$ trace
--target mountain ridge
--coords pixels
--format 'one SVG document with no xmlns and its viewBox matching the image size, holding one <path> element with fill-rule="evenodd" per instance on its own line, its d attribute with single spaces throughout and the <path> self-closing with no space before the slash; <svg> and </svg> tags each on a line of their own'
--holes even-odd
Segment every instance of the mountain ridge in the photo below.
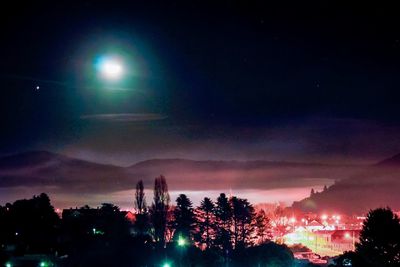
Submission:
<svg viewBox="0 0 400 267">
<path fill-rule="evenodd" d="M 9 155 L 0 158 L 0 189 L 25 187 L 34 188 L 43 192 L 51 191 L 55 196 L 66 195 L 97 196 L 130 190 L 134 190 L 136 182 L 141 178 L 144 182 L 146 188 L 151 189 L 155 178 L 161 174 L 166 177 L 170 189 L 179 192 L 195 191 L 202 192 L 210 190 L 223 192 L 230 189 L 237 190 L 269 190 L 321 186 L 334 183 L 326 192 L 296 202 L 293 206 L 300 209 L 317 211 L 328 207 L 332 207 L 345 212 L 354 212 L 347 207 L 350 200 L 357 211 L 363 211 L 378 203 L 382 205 L 392 205 L 397 208 L 400 198 L 390 196 L 400 189 L 400 169 L 386 164 L 362 165 L 334 165 L 315 163 L 281 162 L 265 161 L 214 161 L 210 160 L 200 161 L 185 159 L 152 159 L 139 162 L 127 167 L 123 167 L 109 164 L 102 164 L 66 156 L 56 153 L 41 150 Z M 388 194 L 381 193 L 383 189 L 393 193 Z M 312 202 L 313 208 L 309 207 Z"/>
</svg>

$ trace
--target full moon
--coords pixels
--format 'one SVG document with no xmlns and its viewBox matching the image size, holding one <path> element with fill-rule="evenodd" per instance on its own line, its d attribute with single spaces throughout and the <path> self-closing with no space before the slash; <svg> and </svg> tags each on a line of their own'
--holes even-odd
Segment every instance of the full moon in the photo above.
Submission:
<svg viewBox="0 0 400 267">
<path fill-rule="evenodd" d="M 99 66 L 99 70 L 102 77 L 109 80 L 119 80 L 122 76 L 124 72 L 123 64 L 120 60 L 112 58 L 105 58 L 100 62 Z"/>
</svg>

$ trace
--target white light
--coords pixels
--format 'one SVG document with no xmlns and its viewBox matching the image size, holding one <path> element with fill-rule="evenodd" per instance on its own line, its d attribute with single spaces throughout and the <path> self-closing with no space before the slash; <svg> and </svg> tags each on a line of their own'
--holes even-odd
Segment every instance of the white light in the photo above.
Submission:
<svg viewBox="0 0 400 267">
<path fill-rule="evenodd" d="M 120 79 L 123 74 L 123 67 L 121 63 L 118 60 L 114 59 L 104 59 L 100 64 L 99 69 L 102 76 L 107 79 L 112 80 L 116 80 Z"/>
</svg>

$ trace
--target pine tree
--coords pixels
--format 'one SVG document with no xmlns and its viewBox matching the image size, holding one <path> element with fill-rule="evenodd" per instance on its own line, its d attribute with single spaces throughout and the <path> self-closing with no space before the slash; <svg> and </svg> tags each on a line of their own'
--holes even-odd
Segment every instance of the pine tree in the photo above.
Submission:
<svg viewBox="0 0 400 267">
<path fill-rule="evenodd" d="M 174 235 L 174 239 L 182 238 L 192 240 L 193 235 L 195 227 L 195 217 L 192 205 L 192 203 L 188 197 L 184 194 L 180 194 L 176 201 L 177 204 L 174 210 L 174 216 L 173 227 L 175 231 Z"/>
<path fill-rule="evenodd" d="M 310 193 L 310 197 L 314 196 L 315 195 L 315 191 L 314 188 L 312 188 Z"/>
<path fill-rule="evenodd" d="M 232 208 L 233 240 L 235 248 L 243 248 L 247 246 L 252 244 L 252 240 L 255 228 L 254 225 L 255 216 L 255 212 L 253 206 L 249 203 L 247 199 L 243 199 L 235 197 L 232 197 L 230 201 Z"/>
<path fill-rule="evenodd" d="M 258 244 L 262 244 L 272 239 L 272 227 L 270 221 L 270 219 L 266 216 L 265 212 L 262 208 L 256 215 L 255 222 L 256 232 L 258 239 Z"/>
<path fill-rule="evenodd" d="M 199 241 L 201 244 L 205 244 L 206 248 L 209 249 L 212 245 L 212 241 L 214 236 L 215 218 L 214 214 L 213 213 L 215 208 L 214 204 L 210 198 L 206 197 L 201 201 L 201 203 L 198 209 L 199 214 L 197 220 L 198 224 L 199 236 Z"/>
<path fill-rule="evenodd" d="M 231 233 L 230 228 L 232 216 L 232 211 L 231 206 L 228 199 L 224 193 L 221 193 L 217 200 L 216 205 L 214 210 L 214 214 L 216 218 L 216 222 L 218 227 L 216 229 L 216 234 L 215 243 L 219 248 L 223 250 L 225 256 L 228 251 L 232 249 L 231 238 Z"/>
</svg>

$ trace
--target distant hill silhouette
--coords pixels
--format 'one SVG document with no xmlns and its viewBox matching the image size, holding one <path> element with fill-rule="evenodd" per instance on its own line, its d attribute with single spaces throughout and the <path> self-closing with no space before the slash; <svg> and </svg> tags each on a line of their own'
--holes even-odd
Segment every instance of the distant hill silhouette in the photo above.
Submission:
<svg viewBox="0 0 400 267">
<path fill-rule="evenodd" d="M 124 182 L 127 178 L 127 174 L 124 168 L 108 165 L 95 163 L 68 157 L 58 154 L 45 151 L 31 151 L 8 156 L 0 158 L 0 187 L 27 186 L 48 186 L 56 190 L 64 191 L 69 190 L 76 190 L 76 192 L 89 192 L 93 190 L 100 192 L 122 189 Z"/>
<path fill-rule="evenodd" d="M 136 182 L 143 178 L 146 188 L 151 189 L 153 185 L 154 177 L 162 174 L 166 176 L 170 190 L 181 191 L 195 191 L 218 190 L 225 193 L 229 190 L 244 190 L 248 189 L 265 190 L 291 188 L 329 184 L 336 181 L 326 192 L 317 194 L 294 204 L 296 208 L 307 210 L 335 210 L 348 213 L 365 211 L 371 208 L 388 205 L 399 210 L 400 169 L 394 162 L 397 157 L 382 161 L 378 164 L 369 166 L 355 166 L 284 162 L 258 161 L 199 161 L 183 159 L 155 159 L 143 161 L 126 167 L 95 163 L 45 151 L 31 151 L 23 153 L 0 158 L 0 190 L 7 188 L 39 188 L 41 192 L 53 193 L 52 199 L 58 196 L 65 198 L 71 195 L 89 198 L 94 195 L 102 200 L 110 193 L 134 189 Z"/>
<path fill-rule="evenodd" d="M 394 155 L 394 156 L 384 160 L 376 164 L 378 166 L 387 166 L 400 167 L 400 154 L 399 154 Z"/>
<path fill-rule="evenodd" d="M 331 165 L 327 164 L 309 163 L 284 162 L 262 161 L 201 161 L 182 159 L 151 159 L 133 165 L 127 168 L 138 177 L 148 180 L 160 174 L 164 174 L 168 180 L 168 184 L 175 190 L 219 190 L 240 189 L 263 189 L 290 188 L 302 186 L 309 186 L 316 183 L 321 185 L 330 180 L 340 179 L 358 171 L 361 166 Z"/>
<path fill-rule="evenodd" d="M 372 208 L 388 206 L 395 210 L 400 210 L 400 154 L 382 161 L 374 165 L 365 167 L 365 169 L 354 175 L 350 175 L 348 178 L 340 180 L 323 192 L 321 192 L 293 204 L 293 208 L 310 211 L 322 211 L 327 212 L 331 211 L 335 212 L 354 213 L 366 212 Z"/>
<path fill-rule="evenodd" d="M 148 187 L 152 187 L 153 179 L 161 174 L 165 175 L 171 188 L 175 190 L 198 190 L 217 189 L 226 190 L 231 188 L 244 189 L 254 188 L 262 189 L 293 187 L 313 184 L 316 180 L 341 178 L 352 172 L 359 167 L 349 166 L 306 163 L 259 161 L 199 161 L 183 159 L 155 159 L 143 161 L 127 167 L 101 164 L 73 158 L 46 151 L 30 151 L 0 158 L 0 187 L 25 186 L 51 186 L 64 192 L 68 190 L 79 192 L 110 192 L 121 190 L 133 189 L 138 179 L 143 179 Z"/>
</svg>

